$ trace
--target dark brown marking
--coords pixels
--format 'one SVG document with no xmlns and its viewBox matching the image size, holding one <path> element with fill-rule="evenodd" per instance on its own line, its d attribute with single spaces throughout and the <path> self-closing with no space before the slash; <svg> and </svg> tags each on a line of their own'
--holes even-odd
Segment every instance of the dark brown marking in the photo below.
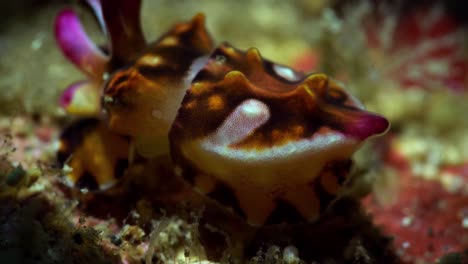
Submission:
<svg viewBox="0 0 468 264">
<path fill-rule="evenodd" d="M 246 219 L 246 215 L 245 213 L 240 206 L 239 202 L 233 190 L 227 185 L 219 182 L 216 186 L 214 190 L 210 193 L 207 196 L 211 198 L 228 207 L 233 209 L 233 211 L 245 220 Z"/>
<path fill-rule="evenodd" d="M 312 184 L 312 186 L 316 194 L 319 201 L 320 209 L 320 213 L 323 213 L 328 207 L 331 203 L 331 202 L 337 198 L 337 196 L 328 192 L 320 183 L 320 179 L 316 179 Z"/>
<path fill-rule="evenodd" d="M 95 179 L 95 178 L 90 172 L 86 171 L 85 171 L 78 180 L 74 186 L 80 189 L 87 189 L 90 191 L 95 191 L 99 190 L 99 186 Z"/>
<path fill-rule="evenodd" d="M 197 177 L 198 173 L 194 168 L 194 166 L 182 166 L 177 164 L 174 166 L 180 166 L 178 167 L 182 168 L 182 176 L 186 182 L 187 182 L 192 185 L 195 185 L 195 178 Z"/>
<path fill-rule="evenodd" d="M 289 223 L 302 223 L 307 222 L 306 220 L 291 203 L 282 199 L 278 199 L 277 201 L 276 199 L 276 206 L 267 219 L 265 223 L 267 225 L 269 225 L 280 224 L 284 222 Z M 304 197 L 305 200 L 308 197 Z"/>
<path fill-rule="evenodd" d="M 346 101 L 348 99 L 348 95 L 342 91 L 337 89 L 333 89 L 329 88 L 327 93 L 325 95 L 325 99 L 330 103 L 338 105 L 343 105 Z"/>
<path fill-rule="evenodd" d="M 327 168 L 331 170 L 332 174 L 336 177 L 338 184 L 341 186 L 345 183 L 348 178 L 349 173 L 352 165 L 352 161 L 350 158 L 349 160 L 332 162 L 328 166 L 327 164 Z"/>
<path fill-rule="evenodd" d="M 118 159 L 114 167 L 114 177 L 117 179 L 119 179 L 123 177 L 125 173 L 129 166 L 129 164 L 128 159 Z"/>
<path fill-rule="evenodd" d="M 63 148 L 57 152 L 57 160 L 60 166 L 64 166 L 66 161 L 68 160 L 70 156 L 82 143 L 87 134 L 92 130 L 98 127 L 100 123 L 100 120 L 96 118 L 89 118 L 85 119 L 79 120 L 73 123 L 65 129 L 62 133 L 60 137 L 60 141 Z"/>
<path fill-rule="evenodd" d="M 171 76 L 179 76 L 180 72 L 178 71 L 180 71 L 176 66 L 178 65 L 174 65 L 160 64 L 162 65 L 154 66 L 139 66 L 137 69 L 140 74 L 144 76 L 145 79 L 152 80 L 157 80 L 164 76 L 170 77 Z"/>
</svg>

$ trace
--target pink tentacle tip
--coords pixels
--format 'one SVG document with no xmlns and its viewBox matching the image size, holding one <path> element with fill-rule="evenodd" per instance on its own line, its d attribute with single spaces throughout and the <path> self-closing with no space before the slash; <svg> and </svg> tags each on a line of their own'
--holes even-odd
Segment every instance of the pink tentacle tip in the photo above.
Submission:
<svg viewBox="0 0 468 264">
<path fill-rule="evenodd" d="M 70 85 L 70 86 L 65 89 L 59 99 L 59 105 L 63 108 L 65 109 L 72 103 L 73 99 L 74 96 L 77 90 L 87 83 L 89 83 L 86 81 L 80 81 Z"/>
<path fill-rule="evenodd" d="M 385 134 L 390 128 L 390 122 L 385 118 L 381 116 L 371 113 L 366 112 L 363 114 L 358 116 L 351 122 L 345 126 L 346 134 L 359 139 L 364 140 L 371 137 Z"/>
<path fill-rule="evenodd" d="M 94 79 L 100 79 L 105 70 L 108 60 L 107 56 L 92 42 L 84 30 L 76 13 L 70 9 L 65 9 L 58 13 L 55 22 L 55 36 L 57 43 L 65 56 L 68 59 L 82 71 L 90 77 Z"/>
<path fill-rule="evenodd" d="M 92 115 L 98 112 L 100 108 L 99 99 L 100 99 L 99 92 L 99 84 L 88 80 L 83 80 L 74 83 L 65 89 L 59 99 L 59 105 L 67 112 L 71 114 L 80 115 Z"/>
</svg>

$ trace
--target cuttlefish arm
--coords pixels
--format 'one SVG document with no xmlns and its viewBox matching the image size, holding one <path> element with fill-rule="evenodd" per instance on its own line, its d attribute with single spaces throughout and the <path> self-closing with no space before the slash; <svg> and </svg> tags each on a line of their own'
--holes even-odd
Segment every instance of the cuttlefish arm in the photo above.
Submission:
<svg viewBox="0 0 468 264">
<path fill-rule="evenodd" d="M 57 159 L 60 166 L 64 168 L 64 183 L 69 186 L 80 189 L 85 189 L 89 191 L 100 191 L 105 190 L 113 186 L 125 175 L 129 165 L 129 155 L 130 147 L 128 139 L 118 135 L 108 130 L 106 126 L 98 119 L 94 118 L 88 118 L 76 121 L 66 128 L 62 133 L 60 137 Z"/>
</svg>

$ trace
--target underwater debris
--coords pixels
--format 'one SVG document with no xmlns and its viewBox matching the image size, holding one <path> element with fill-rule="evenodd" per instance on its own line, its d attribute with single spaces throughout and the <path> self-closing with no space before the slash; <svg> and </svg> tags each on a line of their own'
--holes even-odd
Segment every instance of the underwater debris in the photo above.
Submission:
<svg viewBox="0 0 468 264">
<path fill-rule="evenodd" d="M 0 216 L 0 262 L 6 263 L 118 263 L 116 253 L 102 248 L 100 234 L 92 228 L 82 227 L 75 227 L 70 221 L 70 212 L 65 212 L 62 205 L 52 198 L 41 194 L 33 193 L 28 196 L 13 196 L 5 197 L 2 189 Z M 28 190 L 23 188 L 23 192 Z"/>
<path fill-rule="evenodd" d="M 157 222 L 154 222 L 153 230 L 150 236 L 149 243 L 146 253 L 145 260 L 146 264 L 151 264 L 154 258 L 155 258 L 164 263 L 168 263 L 172 261 L 175 263 L 181 262 L 194 263 L 211 263 L 206 258 L 203 247 L 199 244 L 197 222 L 191 224 L 175 217 L 164 219 L 162 219 Z"/>
</svg>

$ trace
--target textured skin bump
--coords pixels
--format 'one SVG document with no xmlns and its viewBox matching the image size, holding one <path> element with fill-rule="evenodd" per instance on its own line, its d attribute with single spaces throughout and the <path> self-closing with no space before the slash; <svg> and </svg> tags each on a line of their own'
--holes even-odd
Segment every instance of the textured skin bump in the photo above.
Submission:
<svg viewBox="0 0 468 264">
<path fill-rule="evenodd" d="M 366 138 L 385 132 L 389 123 L 383 118 L 363 110 L 360 104 L 335 82 L 323 74 L 313 74 L 308 76 L 289 68 L 263 59 L 255 48 L 245 52 L 235 49 L 227 44 L 222 44 L 211 55 L 206 65 L 196 76 L 184 99 L 169 136 L 173 159 L 176 165 L 182 169 L 182 175 L 199 191 L 215 199 L 229 207 L 253 225 L 280 222 L 288 217 L 277 212 L 295 210 L 297 218 L 312 222 L 339 195 L 348 173 L 334 173 L 332 164 L 350 164 L 350 157 Z M 232 199 L 223 199 L 219 187 Z"/>
<path fill-rule="evenodd" d="M 239 142 L 250 135 L 258 128 L 262 126 L 270 117 L 270 113 L 267 105 L 255 99 L 248 99 L 235 108 L 213 134 L 208 137 L 206 143 L 213 146 L 228 147 L 228 146 Z"/>
</svg>

